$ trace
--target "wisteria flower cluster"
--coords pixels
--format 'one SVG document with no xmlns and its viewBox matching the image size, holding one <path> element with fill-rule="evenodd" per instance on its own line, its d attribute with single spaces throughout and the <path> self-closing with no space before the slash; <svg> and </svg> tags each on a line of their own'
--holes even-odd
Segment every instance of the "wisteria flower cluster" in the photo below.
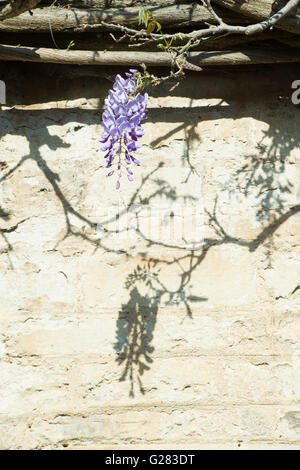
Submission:
<svg viewBox="0 0 300 470">
<path fill-rule="evenodd" d="M 105 108 L 102 117 L 102 125 L 103 131 L 99 142 L 103 143 L 101 150 L 106 152 L 104 157 L 106 161 L 105 168 L 109 168 L 110 170 L 107 176 L 111 176 L 116 173 L 117 175 L 116 189 L 120 189 L 120 179 L 122 176 L 122 170 L 125 169 L 128 180 L 133 181 L 132 163 L 139 166 L 140 162 L 132 154 L 143 145 L 136 141 L 143 136 L 144 132 L 141 126 L 141 121 L 147 118 L 147 103 L 148 95 L 139 93 L 136 78 L 140 74 L 135 70 L 131 69 L 126 74 L 127 80 L 118 74 L 115 79 L 113 87 L 105 101 Z"/>
</svg>

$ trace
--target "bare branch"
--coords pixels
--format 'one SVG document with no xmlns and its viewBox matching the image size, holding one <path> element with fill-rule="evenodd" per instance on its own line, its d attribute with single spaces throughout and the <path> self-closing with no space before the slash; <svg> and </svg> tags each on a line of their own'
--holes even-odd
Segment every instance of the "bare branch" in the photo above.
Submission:
<svg viewBox="0 0 300 470">
<path fill-rule="evenodd" d="M 255 20 L 264 21 L 273 16 L 276 18 L 277 12 L 274 16 L 274 5 L 273 1 L 267 0 L 263 1 L 259 0 L 214 0 L 214 3 L 235 13 L 238 13 L 248 18 L 248 19 L 252 18 Z M 291 15 L 286 14 L 280 16 L 275 25 L 276 27 L 293 33 L 300 34 L 300 21 L 299 8 Z M 288 7 L 290 12 L 292 11 L 289 6 L 291 2 L 287 2 L 284 9 Z M 297 1 L 295 5 L 299 5 Z"/>
<path fill-rule="evenodd" d="M 215 11 L 211 5 L 211 0 L 202 0 L 203 3 L 211 14 L 214 17 L 218 24 L 223 25 L 221 24 L 225 24 L 224 23 L 222 19 Z"/>
<path fill-rule="evenodd" d="M 294 8 L 298 4 L 300 0 L 289 0 L 286 6 L 269 18 L 268 20 L 248 26 L 235 26 L 227 25 L 214 11 L 209 0 L 203 0 L 209 11 L 217 20 L 219 24 L 218 26 L 192 31 L 183 35 L 187 41 L 180 51 L 180 54 L 186 53 L 196 40 L 227 34 L 243 34 L 248 35 L 261 32 L 274 25 Z M 148 43 L 150 40 L 154 43 L 160 42 L 162 39 L 161 35 L 153 33 L 147 36 L 146 31 L 126 27 L 122 25 L 108 23 L 101 20 L 101 25 L 109 30 L 121 31 L 127 34 L 126 38 L 133 35 L 135 40 L 148 38 Z M 175 36 L 179 37 L 180 33 L 175 33 L 175 35 L 164 35 L 168 40 Z M 97 26 L 91 24 L 90 28 Z"/>
<path fill-rule="evenodd" d="M 279 21 L 290 12 L 294 8 L 299 4 L 299 0 L 289 0 L 285 6 L 280 10 L 268 19 L 257 24 L 246 27 L 245 34 L 247 35 L 260 33 L 264 31 L 269 28 L 271 28 Z"/>
</svg>

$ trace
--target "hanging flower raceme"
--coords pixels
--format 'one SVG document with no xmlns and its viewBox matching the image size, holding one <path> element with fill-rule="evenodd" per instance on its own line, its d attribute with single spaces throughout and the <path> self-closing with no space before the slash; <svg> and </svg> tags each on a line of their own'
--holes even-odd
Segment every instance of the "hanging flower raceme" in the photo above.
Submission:
<svg viewBox="0 0 300 470">
<path fill-rule="evenodd" d="M 143 130 L 141 126 L 141 121 L 147 118 L 147 101 L 148 97 L 147 92 L 143 95 L 138 92 L 135 77 L 137 71 L 132 69 L 126 74 L 127 80 L 117 74 L 113 87 L 105 101 L 105 108 L 102 117 L 102 124 L 103 132 L 100 141 L 103 145 L 101 150 L 106 152 L 105 158 L 106 162 L 105 168 L 109 169 L 107 176 L 117 175 L 116 189 L 120 188 L 120 179 L 124 170 L 129 181 L 133 181 L 132 163 L 138 165 L 140 163 L 132 154 L 143 145 L 137 142 L 144 134 Z"/>
</svg>

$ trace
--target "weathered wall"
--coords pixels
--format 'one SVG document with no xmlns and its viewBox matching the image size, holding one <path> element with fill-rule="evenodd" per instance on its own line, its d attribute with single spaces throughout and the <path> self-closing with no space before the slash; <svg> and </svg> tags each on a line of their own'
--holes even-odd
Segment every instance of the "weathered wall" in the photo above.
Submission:
<svg viewBox="0 0 300 470">
<path fill-rule="evenodd" d="M 110 82 L 96 78 L 65 79 L 44 74 L 39 66 L 10 66 L 6 73 L 9 106 L 0 110 L 0 175 L 1 179 L 0 248 L 0 355 L 0 446 L 5 449 L 112 447 L 121 448 L 300 448 L 299 372 L 300 240 L 299 196 L 300 190 L 299 109 L 290 102 L 292 80 L 300 79 L 300 68 L 286 66 L 235 72 L 222 71 L 191 75 L 171 92 L 167 86 L 152 90 L 143 148 L 139 153 L 143 165 L 135 170 L 135 182 L 122 182 L 120 192 L 115 191 L 111 180 L 106 178 L 99 149 L 100 113 Z"/>
</svg>

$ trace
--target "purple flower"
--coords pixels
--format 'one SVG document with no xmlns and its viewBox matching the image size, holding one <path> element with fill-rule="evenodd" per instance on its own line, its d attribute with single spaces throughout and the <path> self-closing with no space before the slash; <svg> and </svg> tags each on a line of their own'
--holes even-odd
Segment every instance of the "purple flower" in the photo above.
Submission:
<svg viewBox="0 0 300 470">
<path fill-rule="evenodd" d="M 127 177 L 129 181 L 133 181 L 133 173 L 129 168 L 132 162 L 138 166 L 140 162 L 131 154 L 143 146 L 136 141 L 144 135 L 141 125 L 141 121 L 147 118 L 147 105 L 148 95 L 137 92 L 137 85 L 135 79 L 136 70 L 131 69 L 125 74 L 128 79 L 124 79 L 121 75 L 117 75 L 112 89 L 105 100 L 105 107 L 102 116 L 102 134 L 99 140 L 102 145 L 100 150 L 107 152 L 105 156 L 107 169 L 117 164 L 118 178 L 115 189 L 119 189 L 120 185 L 119 179 L 122 175 L 122 166 L 127 170 Z M 113 175 L 114 170 L 109 172 L 107 176 Z"/>
</svg>

